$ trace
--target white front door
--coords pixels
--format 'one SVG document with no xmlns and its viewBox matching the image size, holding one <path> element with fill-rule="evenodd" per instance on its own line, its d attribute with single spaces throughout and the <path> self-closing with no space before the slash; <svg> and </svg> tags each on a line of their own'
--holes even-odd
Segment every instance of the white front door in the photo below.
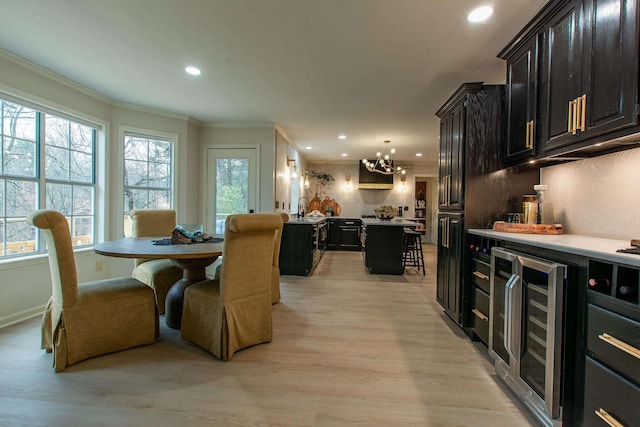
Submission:
<svg viewBox="0 0 640 427">
<path fill-rule="evenodd" d="M 209 234 L 224 234 L 224 223 L 227 216 L 234 214 L 256 212 L 258 205 L 258 148 L 208 148 L 207 153 L 207 186 L 206 229 Z"/>
</svg>

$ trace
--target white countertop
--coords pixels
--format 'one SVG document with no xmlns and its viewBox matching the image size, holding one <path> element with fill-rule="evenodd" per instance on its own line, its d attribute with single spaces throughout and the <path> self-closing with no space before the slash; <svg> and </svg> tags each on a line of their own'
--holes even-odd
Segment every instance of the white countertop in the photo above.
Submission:
<svg viewBox="0 0 640 427">
<path fill-rule="evenodd" d="M 616 250 L 630 247 L 630 240 L 625 240 L 607 239 L 581 235 L 568 234 L 554 235 L 530 234 L 518 233 L 500 232 L 489 229 L 471 229 L 467 231 L 471 234 L 493 239 L 525 244 L 532 246 L 589 257 L 617 263 L 640 267 L 640 255 L 620 253 L 617 253 Z"/>
<path fill-rule="evenodd" d="M 362 218 L 362 222 L 367 226 L 371 225 L 390 226 L 394 226 L 417 227 L 422 225 L 422 224 L 414 221 L 410 221 L 405 219 L 399 218 L 394 218 L 390 220 L 382 220 L 375 218 Z"/>
<path fill-rule="evenodd" d="M 324 221 L 328 219 L 327 217 L 323 216 L 319 217 L 305 216 L 306 217 L 294 218 L 289 218 L 291 219 L 287 222 L 289 223 L 298 224 L 317 224 Z"/>
</svg>

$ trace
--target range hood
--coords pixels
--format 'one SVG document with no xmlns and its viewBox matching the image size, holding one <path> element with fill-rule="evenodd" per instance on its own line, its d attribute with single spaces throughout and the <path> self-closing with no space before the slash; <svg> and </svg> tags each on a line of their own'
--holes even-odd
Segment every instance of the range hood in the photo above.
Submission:
<svg viewBox="0 0 640 427">
<path fill-rule="evenodd" d="M 358 189 L 365 189 L 386 190 L 393 189 L 393 175 L 387 175 L 379 173 L 369 171 L 362 162 L 359 162 L 359 174 Z"/>
</svg>

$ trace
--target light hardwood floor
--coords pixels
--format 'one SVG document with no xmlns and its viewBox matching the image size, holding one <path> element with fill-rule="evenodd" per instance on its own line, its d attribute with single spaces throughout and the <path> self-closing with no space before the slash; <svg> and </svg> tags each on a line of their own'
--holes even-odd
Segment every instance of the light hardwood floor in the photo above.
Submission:
<svg viewBox="0 0 640 427">
<path fill-rule="evenodd" d="M 469 340 L 444 314 L 435 300 L 435 247 L 425 244 L 428 271 L 425 277 L 412 271 L 402 277 L 366 275 L 359 252 L 327 252 L 315 272 L 309 277 L 282 276 L 282 302 L 273 307 L 274 341 L 238 352 L 230 362 L 221 362 L 192 344 L 181 340 L 178 332 L 162 326 L 160 338 L 152 345 L 87 360 L 55 375 L 51 355 L 39 350 L 39 319 L 33 319 L 0 330 L 0 426 L 87 426 L 91 425 L 168 426 L 194 425 L 255 426 L 527 426 L 536 425 L 495 376 L 484 347 Z"/>
</svg>

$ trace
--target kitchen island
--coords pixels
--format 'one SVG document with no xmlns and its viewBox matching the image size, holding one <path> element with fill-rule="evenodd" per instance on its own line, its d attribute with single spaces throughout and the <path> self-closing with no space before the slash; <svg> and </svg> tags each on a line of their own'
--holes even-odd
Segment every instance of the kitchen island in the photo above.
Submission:
<svg viewBox="0 0 640 427">
<path fill-rule="evenodd" d="M 418 222 L 405 220 L 401 218 L 396 218 L 389 220 L 385 220 L 366 218 L 362 218 L 362 238 L 365 266 L 369 273 L 376 274 L 402 275 L 404 272 L 403 262 L 404 232 L 405 227 L 414 229 L 420 225 Z"/>
<path fill-rule="evenodd" d="M 281 242 L 281 248 L 279 256 L 279 263 L 280 273 L 286 275 L 295 275 L 306 276 L 310 274 L 319 262 L 326 249 L 327 244 L 328 226 L 328 220 L 323 216 L 321 217 L 307 217 L 292 219 L 284 224 Z"/>
</svg>

